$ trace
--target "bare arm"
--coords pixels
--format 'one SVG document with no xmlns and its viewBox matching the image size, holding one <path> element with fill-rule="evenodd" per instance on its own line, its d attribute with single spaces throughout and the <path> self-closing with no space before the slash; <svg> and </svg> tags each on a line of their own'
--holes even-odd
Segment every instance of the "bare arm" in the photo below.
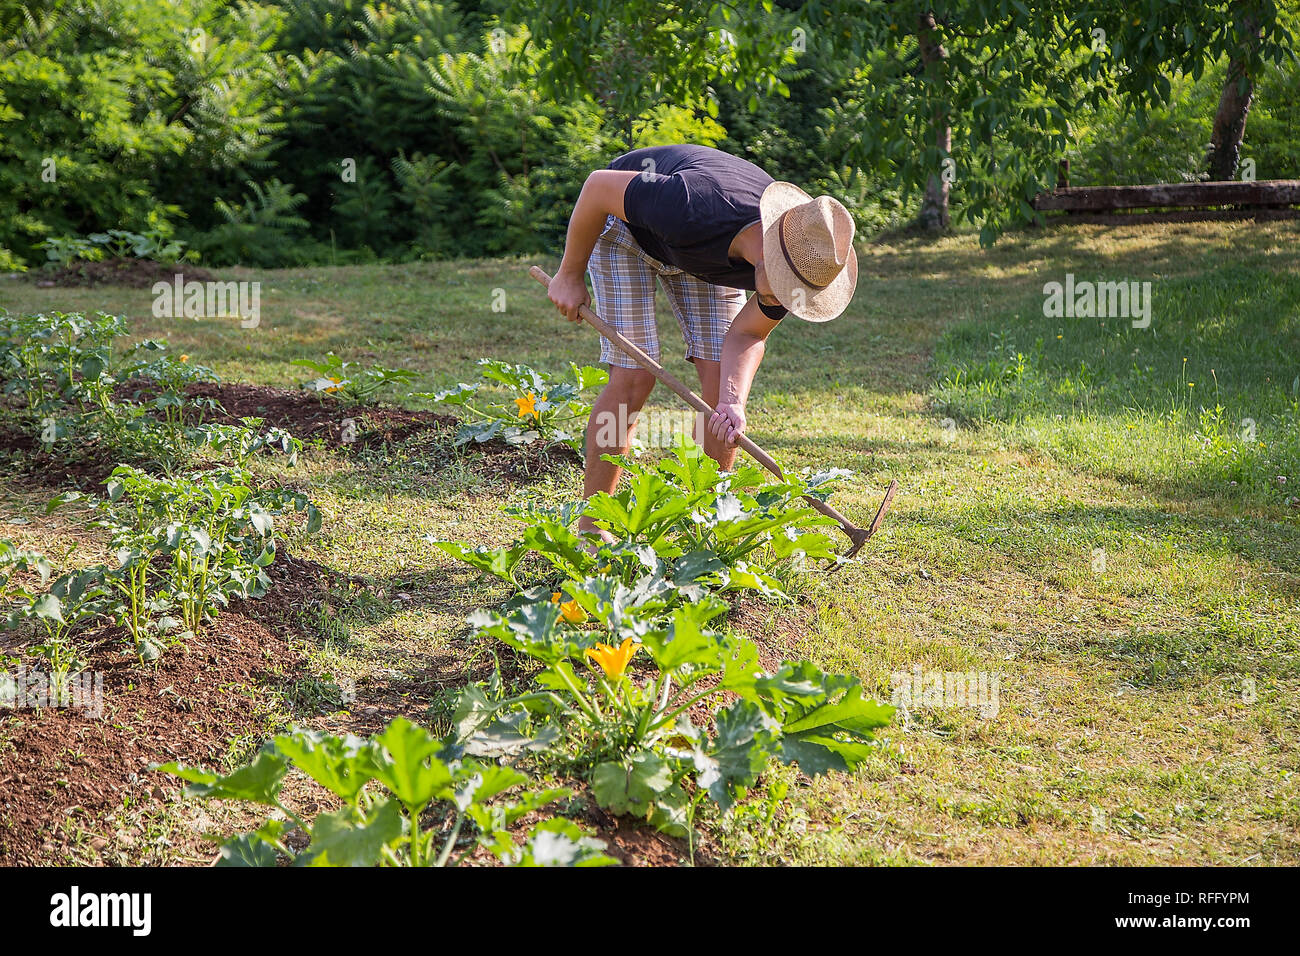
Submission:
<svg viewBox="0 0 1300 956">
<path fill-rule="evenodd" d="M 744 410 L 755 375 L 764 356 L 766 339 L 779 323 L 764 316 L 759 308 L 759 295 L 751 296 L 729 327 L 723 342 L 718 407 L 707 425 L 715 437 L 730 443 L 744 430 L 746 422 Z"/>
<path fill-rule="evenodd" d="M 611 214 L 622 220 L 625 216 L 623 197 L 628 183 L 641 173 L 633 171 L 602 170 L 595 171 L 588 176 L 570 219 L 562 262 L 548 289 L 549 298 L 570 321 L 580 322 L 579 306 L 591 303 L 584 277 L 589 258 L 604 228 L 607 216 Z"/>
</svg>

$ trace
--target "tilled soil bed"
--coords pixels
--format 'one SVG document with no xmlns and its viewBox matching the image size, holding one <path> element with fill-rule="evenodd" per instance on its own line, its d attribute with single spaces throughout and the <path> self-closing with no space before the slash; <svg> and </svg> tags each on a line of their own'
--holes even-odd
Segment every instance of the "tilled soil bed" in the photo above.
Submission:
<svg viewBox="0 0 1300 956">
<path fill-rule="evenodd" d="M 183 786 L 178 779 L 148 771 L 149 764 L 174 760 L 220 768 L 233 740 L 262 734 L 272 713 L 267 690 L 302 670 L 303 661 L 287 642 L 253 619 L 226 611 L 205 632 L 166 652 L 156 666 L 141 666 L 136 657 L 125 654 L 122 630 L 114 628 L 101 632 L 82 650 L 88 672 L 102 674 L 102 714 L 95 718 L 88 708 L 0 709 L 0 865 L 50 865 L 66 861 L 64 850 L 77 828 L 93 832 L 123 807 L 125 795 L 163 800 Z"/>
<path fill-rule="evenodd" d="M 249 416 L 263 419 L 267 427 L 280 427 L 304 441 L 317 440 L 356 453 L 387 444 L 406 443 L 433 460 L 449 461 L 452 456 L 450 447 L 461 423 L 457 418 L 432 412 L 387 405 L 349 405 L 327 395 L 259 385 L 215 383 L 199 383 L 188 387 L 186 394 L 189 399 L 215 399 L 225 411 L 207 414 L 207 419 L 231 424 Z M 568 445 L 535 443 L 514 447 L 499 440 L 485 443 L 470 442 L 458 447 L 461 453 L 473 456 L 480 469 L 518 481 L 529 481 L 566 464 L 581 465 L 581 459 Z M 124 383 L 121 389 L 128 398 L 135 383 Z"/>
<path fill-rule="evenodd" d="M 186 280 L 205 282 L 215 278 L 209 271 L 190 264 L 166 264 L 146 259 L 126 258 L 110 258 L 100 261 L 80 261 L 69 263 L 52 270 L 33 272 L 30 279 L 39 287 L 90 287 L 110 285 L 138 288 L 150 288 L 158 281 L 172 283 L 176 274 L 182 274 Z"/>
<path fill-rule="evenodd" d="M 215 399 L 224 411 L 205 413 L 206 420 L 233 424 L 246 417 L 264 418 L 266 426 L 284 429 L 303 441 L 322 440 L 328 444 L 364 448 L 383 443 L 399 441 L 421 432 L 430 430 L 453 434 L 459 423 L 454 417 L 431 412 L 384 405 L 347 405 L 332 397 L 306 391 L 238 383 L 196 383 L 185 390 L 188 399 Z M 135 383 L 123 383 L 128 389 Z"/>
<path fill-rule="evenodd" d="M 276 387 L 236 383 L 196 383 L 185 391 L 189 399 L 214 399 L 221 408 L 204 412 L 203 420 L 234 425 L 247 416 L 263 419 L 265 428 L 279 427 L 305 442 L 316 441 L 347 454 L 357 455 L 385 445 L 406 444 L 438 469 L 460 455 L 471 455 L 478 471 L 522 483 L 532 481 L 566 465 L 581 465 L 581 459 L 568 445 L 535 443 L 517 447 L 498 441 L 452 446 L 460 422 L 452 416 L 388 405 L 347 405 L 330 396 Z M 0 450 L 12 453 L 14 466 L 43 486 L 96 491 L 119 462 L 113 449 L 94 443 L 46 452 L 35 434 L 0 423 Z M 118 384 L 114 394 L 118 402 L 144 401 L 152 397 L 153 385 L 136 379 Z M 198 422 L 198 410 L 192 410 L 192 420 Z"/>
</svg>

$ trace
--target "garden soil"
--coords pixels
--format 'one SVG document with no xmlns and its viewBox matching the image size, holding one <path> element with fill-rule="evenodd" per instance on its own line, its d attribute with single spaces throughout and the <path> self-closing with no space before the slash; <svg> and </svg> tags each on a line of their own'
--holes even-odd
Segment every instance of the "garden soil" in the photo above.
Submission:
<svg viewBox="0 0 1300 956">
<path fill-rule="evenodd" d="M 92 287 L 110 285 L 137 288 L 150 288 L 158 281 L 172 283 L 176 274 L 183 274 L 186 280 L 205 282 L 216 279 L 209 271 L 189 264 L 165 264 L 146 259 L 128 258 L 111 258 L 100 261 L 78 261 L 47 271 L 37 271 L 30 274 L 30 278 L 38 287 Z"/>
<path fill-rule="evenodd" d="M 267 689 L 301 670 L 303 661 L 286 641 L 255 620 L 226 611 L 204 633 L 166 651 L 156 666 L 143 666 L 126 650 L 125 635 L 120 628 L 105 629 L 88 641 L 83 653 L 88 671 L 103 673 L 103 714 L 99 720 L 80 709 L 0 709 L 0 866 L 64 863 L 64 850 L 79 829 L 97 832 L 129 794 L 167 801 L 183 787 L 180 779 L 148 770 L 150 764 L 171 761 L 221 767 L 233 739 L 264 734 L 270 713 Z"/>
<path fill-rule="evenodd" d="M 390 444 L 411 443 L 411 452 L 441 466 L 459 455 L 471 456 L 475 470 L 520 484 L 534 481 L 560 468 L 581 465 L 581 459 L 569 446 L 560 444 L 514 447 L 499 441 L 452 447 L 459 421 L 451 416 L 387 405 L 347 405 L 330 396 L 276 387 L 233 383 L 196 383 L 186 389 L 187 398 L 212 398 L 220 404 L 220 409 L 206 412 L 202 420 L 234 425 L 247 416 L 264 419 L 264 428 L 279 427 L 305 442 L 317 441 L 354 456 Z M 74 452 L 46 452 L 35 435 L 11 428 L 0 428 L 0 450 L 16 455 L 14 465 L 44 487 L 68 487 L 95 492 L 118 463 L 109 450 L 92 443 L 76 448 Z M 150 383 L 134 379 L 117 385 L 114 396 L 119 402 L 146 401 L 153 395 Z M 347 434 L 353 434 L 353 441 L 343 441 Z"/>
</svg>

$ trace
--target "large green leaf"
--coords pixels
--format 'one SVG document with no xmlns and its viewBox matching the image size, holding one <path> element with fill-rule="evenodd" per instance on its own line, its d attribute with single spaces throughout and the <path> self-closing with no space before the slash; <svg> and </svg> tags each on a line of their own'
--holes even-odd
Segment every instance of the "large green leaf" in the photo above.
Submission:
<svg viewBox="0 0 1300 956">
<path fill-rule="evenodd" d="M 258 838 L 247 834 L 241 834 L 225 843 L 221 848 L 215 866 L 224 868 L 275 867 L 278 863 L 279 855 L 275 848 Z"/>
<path fill-rule="evenodd" d="M 831 770 L 849 770 L 865 760 L 875 745 L 874 732 L 891 721 L 895 708 L 863 697 L 860 682 L 848 675 L 828 675 L 809 662 L 804 661 L 794 664 L 786 663 L 774 674 L 761 674 L 753 678 L 746 690 L 746 695 L 760 702 L 782 722 L 781 760 L 795 764 L 812 777 Z"/>
<path fill-rule="evenodd" d="M 584 514 L 617 537 L 622 538 L 630 536 L 631 516 L 624 500 L 604 492 L 599 492 L 588 499 Z"/>
<path fill-rule="evenodd" d="M 814 560 L 832 559 L 836 554 L 836 540 L 830 533 L 816 531 L 807 531 L 801 533 L 790 527 L 786 527 L 772 537 L 770 544 L 774 557 L 782 559 L 790 557 L 801 552 L 806 558 Z"/>
<path fill-rule="evenodd" d="M 604 369 L 597 366 L 578 366 L 571 361 L 570 365 L 578 391 L 584 391 L 589 388 L 605 385 L 608 381 L 608 372 Z"/>
<path fill-rule="evenodd" d="M 267 749 L 262 749 L 251 763 L 224 776 L 174 762 L 156 766 L 157 770 L 175 775 L 190 782 L 186 790 L 187 795 L 207 798 L 240 800 L 275 806 L 289 765 L 286 757 Z"/>
<path fill-rule="evenodd" d="M 218 859 L 214 865 L 218 867 L 272 867 L 278 864 L 279 854 L 272 842 L 281 840 L 288 825 L 284 821 L 269 819 L 256 830 L 239 835 L 225 842 L 221 848 Z"/>
<path fill-rule="evenodd" d="M 292 761 L 294 765 L 323 786 L 349 803 L 355 803 L 358 793 L 374 775 L 373 752 L 367 742 L 351 734 L 340 738 L 323 732 L 295 729 L 291 733 L 274 738 L 274 747 Z"/>
<path fill-rule="evenodd" d="M 675 586 L 682 587 L 691 584 L 701 578 L 715 573 L 725 568 L 725 563 L 714 551 L 706 549 L 700 549 L 686 554 L 674 561 L 672 581 Z"/>
<path fill-rule="evenodd" d="M 544 751 L 554 746 L 561 738 L 561 729 L 554 723 L 546 723 L 537 728 L 532 728 L 532 718 L 528 711 L 519 708 L 507 713 L 497 712 L 496 717 L 475 730 L 463 743 L 465 753 L 478 757 L 493 758 L 515 757 L 526 752 Z"/>
<path fill-rule="evenodd" d="M 507 618 L 485 611 L 479 611 L 469 617 L 468 622 L 479 630 L 479 634 L 493 636 L 543 664 L 553 664 L 570 657 L 581 654 L 583 647 L 572 630 L 558 627 L 562 612 L 558 603 L 545 601 L 513 609 Z"/>
<path fill-rule="evenodd" d="M 761 664 L 757 647 L 752 640 L 742 638 L 729 641 L 723 664 L 724 668 L 723 675 L 719 683 L 720 688 L 734 692 L 743 698 L 758 699 L 755 689 L 756 682 L 764 677 L 766 673 Z"/>
<path fill-rule="evenodd" d="M 311 844 L 295 859 L 295 865 L 308 866 L 373 866 L 379 862 L 384 848 L 401 838 L 407 825 L 396 800 L 383 800 L 364 815 L 352 807 L 345 807 L 337 811 L 318 815 L 314 823 Z"/>
<path fill-rule="evenodd" d="M 510 788 L 528 782 L 527 775 L 513 768 L 494 764 L 473 764 L 462 768 L 456 775 L 456 780 L 454 801 L 459 809 L 463 811 L 473 804 L 485 804 L 495 796 Z"/>
<path fill-rule="evenodd" d="M 617 865 L 618 861 L 605 854 L 606 844 L 586 834 L 574 823 L 561 817 L 556 817 L 538 824 L 531 832 L 524 847 L 508 861 L 515 865 L 529 867 L 587 867 Z"/>
<path fill-rule="evenodd" d="M 695 616 L 685 609 L 677 609 L 673 614 L 670 626 L 666 629 L 648 631 L 641 640 L 661 671 L 674 673 L 687 666 L 693 677 L 701 673 L 721 670 L 725 661 L 725 648 L 719 635 L 701 628 Z"/>
<path fill-rule="evenodd" d="M 736 701 L 716 716 L 716 735 L 705 748 L 696 749 L 695 764 L 699 785 L 704 788 L 725 813 L 743 794 L 743 789 L 753 785 L 773 754 L 778 751 L 779 726 L 752 701 Z"/>
<path fill-rule="evenodd" d="M 540 553 L 552 564 L 569 576 L 581 576 L 595 566 L 596 559 L 585 549 L 585 540 L 556 521 L 544 521 L 530 527 L 523 534 L 522 543 L 526 548 Z"/>
<path fill-rule="evenodd" d="M 616 644 L 626 637 L 639 638 L 654 625 L 661 611 L 666 608 L 674 596 L 674 588 L 661 575 L 649 574 L 640 576 L 629 588 L 618 577 L 600 576 L 565 582 L 565 589 L 579 605 L 609 631 L 606 642 Z"/>
<path fill-rule="evenodd" d="M 571 797 L 573 792 L 566 788 L 551 788 L 538 791 L 526 791 L 519 794 L 517 799 L 495 801 L 489 806 L 477 803 L 469 805 L 467 813 L 485 835 L 506 831 L 521 819 L 539 809 L 561 799 Z"/>
<path fill-rule="evenodd" d="M 786 597 L 775 578 L 758 568 L 743 561 L 736 561 L 734 566 L 718 573 L 717 582 L 722 591 L 745 590 L 754 590 L 770 598 L 781 599 Z"/>
<path fill-rule="evenodd" d="M 674 837 L 686 837 L 690 829 L 690 797 L 679 784 L 675 784 L 659 795 L 648 821 L 662 832 Z"/>
<path fill-rule="evenodd" d="M 648 818 L 658 797 L 674 784 L 671 767 L 662 757 L 652 751 L 644 750 L 638 752 L 625 761 L 602 763 L 595 768 L 592 780 L 592 791 L 599 805 L 617 814 L 632 814 L 642 818 Z"/>
<path fill-rule="evenodd" d="M 616 496 L 601 492 L 589 498 L 585 514 L 619 538 L 634 538 L 648 542 L 656 542 L 670 526 L 690 512 L 695 499 L 675 492 L 659 475 L 632 467 L 628 471 L 627 487 Z"/>
<path fill-rule="evenodd" d="M 835 736 L 815 731 L 786 735 L 781 739 L 780 759 L 786 764 L 795 764 L 809 776 L 816 776 L 835 770 L 850 770 L 866 760 L 876 747 L 874 742 L 857 739 L 845 739 L 845 735 Z"/>
<path fill-rule="evenodd" d="M 518 543 L 508 548 L 492 549 L 481 547 L 471 549 L 461 542 L 447 541 L 432 541 L 433 545 L 451 556 L 476 568 L 493 574 L 513 583 L 513 571 L 528 549 L 526 545 Z"/>
<path fill-rule="evenodd" d="M 443 745 L 422 728 L 411 723 L 402 717 L 397 717 L 373 740 L 378 748 L 375 759 L 374 777 L 394 794 L 413 813 L 421 810 L 437 797 L 449 792 L 452 781 L 452 771 L 437 756 Z"/>
<path fill-rule="evenodd" d="M 478 730 L 494 719 L 498 706 L 497 702 L 489 701 L 484 690 L 484 685 L 476 683 L 467 686 L 460 691 L 456 699 L 456 706 L 452 719 L 454 738 L 458 743 L 462 743 Z"/>
<path fill-rule="evenodd" d="M 700 494 L 710 492 L 718 483 L 720 474 L 716 461 L 705 454 L 700 446 L 682 436 L 683 440 L 676 443 L 673 448 L 673 456 L 659 461 L 658 470 L 672 481 L 679 489 L 692 494 Z"/>
<path fill-rule="evenodd" d="M 40 619 L 57 623 L 64 623 L 62 603 L 57 595 L 51 593 L 47 593 L 36 598 L 32 605 L 32 613 Z"/>
</svg>

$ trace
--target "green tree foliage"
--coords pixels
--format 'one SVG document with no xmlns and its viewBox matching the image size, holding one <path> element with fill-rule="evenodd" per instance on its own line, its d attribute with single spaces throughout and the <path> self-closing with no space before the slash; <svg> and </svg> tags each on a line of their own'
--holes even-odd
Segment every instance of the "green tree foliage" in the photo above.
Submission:
<svg viewBox="0 0 1300 956">
<path fill-rule="evenodd" d="M 250 191 L 239 201 L 232 203 L 218 197 L 214 204 L 223 221 L 217 226 L 197 236 L 196 248 L 209 259 L 231 261 L 257 266 L 272 266 L 294 264 L 307 260 L 297 249 L 299 238 L 309 223 L 296 212 L 306 197 L 274 177 L 264 185 L 251 180 L 245 184 Z"/>
<path fill-rule="evenodd" d="M 1118 96 L 1143 121 L 1149 108 L 1167 106 L 1173 94 L 1172 76 L 1180 72 L 1198 80 L 1206 68 L 1242 50 L 1232 0 L 1195 4 L 1164 0 L 1104 0 L 1083 4 L 1058 0 L 903 0 L 882 4 L 863 4 L 845 0 L 816 0 L 803 8 L 813 30 L 827 30 L 838 48 L 864 62 L 854 113 L 862 119 L 848 156 L 854 166 L 891 172 L 908 195 L 917 194 L 946 170 L 960 199 L 963 217 L 982 224 L 981 239 L 987 241 L 1012 222 L 1034 219 L 1031 197 L 1056 183 L 1058 164 L 1075 138 L 1073 118 Z M 1254 0 L 1261 39 L 1246 54 L 1252 75 L 1289 57 L 1289 35 L 1272 0 Z M 941 55 L 923 57 L 921 41 L 928 24 Z M 951 128 L 951 147 L 944 148 L 943 128 Z"/>
<path fill-rule="evenodd" d="M 46 238 L 115 228 L 170 231 L 188 211 L 208 209 L 226 181 L 238 181 L 241 169 L 262 160 L 275 126 L 275 109 L 269 97 L 271 62 L 265 55 L 277 26 L 273 10 L 252 3 L 203 0 L 136 2 L 132 0 L 0 0 L 0 258 L 43 259 L 37 247 Z"/>
<path fill-rule="evenodd" d="M 796 59 L 793 31 L 799 22 L 793 13 L 764 0 L 747 3 L 721 3 L 698 0 L 586 0 L 581 4 L 566 0 L 513 0 L 505 16 L 527 24 L 542 54 L 536 76 L 543 89 L 556 98 L 569 98 L 581 92 L 600 104 L 608 125 L 621 132 L 624 143 L 633 143 L 635 120 L 664 103 L 718 116 L 718 91 L 727 87 L 746 94 L 751 111 L 757 111 L 760 96 L 790 94 L 785 75 Z"/>
<path fill-rule="evenodd" d="M 374 5 L 351 0 L 281 0 L 288 24 L 279 45 L 291 64 L 284 87 L 286 134 L 274 157 L 278 169 L 293 170 L 294 183 L 308 197 L 300 213 L 312 223 L 314 238 L 388 257 L 408 252 L 439 257 L 539 251 L 557 242 L 586 173 L 607 161 L 615 151 L 601 132 L 598 114 L 590 103 L 544 99 L 534 79 L 540 54 L 524 50 L 527 32 L 492 25 L 480 34 L 481 17 L 471 20 L 456 6 L 419 0 L 400 0 Z"/>
<path fill-rule="evenodd" d="M 886 3 L 851 0 L 535 0 L 0 0 L 0 270 L 41 262 L 45 240 L 64 242 L 115 229 L 184 240 L 210 264 L 278 265 L 558 251 L 573 202 L 587 173 L 628 147 L 684 141 L 717 145 L 756 161 L 775 176 L 842 199 L 864 233 L 903 222 L 924 195 L 984 229 L 984 238 L 1033 215 L 1029 200 L 1056 181 L 1059 160 L 1071 159 L 1073 183 L 1193 179 L 1203 175 L 1205 146 L 1229 61 L 1235 56 L 1255 85 L 1243 150 L 1261 178 L 1300 175 L 1295 137 L 1298 70 L 1288 51 L 1296 13 L 1269 0 L 1103 0 L 1081 5 L 1058 0 L 896 0 Z M 1259 25 L 1258 41 L 1238 36 L 1244 8 Z"/>
<path fill-rule="evenodd" d="M 1120 95 L 1109 96 L 1095 109 L 1084 109 L 1071 118 L 1077 144 L 1069 151 L 1071 183 L 1105 185 L 1191 181 L 1206 178 L 1205 152 L 1228 67 L 1228 55 L 1204 67 L 1202 73 L 1175 71 L 1169 74 L 1169 91 L 1162 100 L 1145 106 Z M 1254 80 L 1255 94 L 1249 113 L 1242 156 L 1256 178 L 1293 178 L 1300 174 L 1300 153 L 1294 131 L 1300 128 L 1300 71 L 1291 58 L 1283 55 L 1278 61 L 1264 63 Z M 1282 28 L 1293 35 L 1300 17 L 1300 9 L 1279 7 Z"/>
<path fill-rule="evenodd" d="M 985 241 L 1013 222 L 1035 218 L 1030 202 L 1038 192 L 1055 184 L 1058 164 L 1076 140 L 1075 117 L 1120 95 L 1142 121 L 1148 109 L 1168 107 L 1177 72 L 1198 80 L 1205 69 L 1243 49 L 1235 26 L 1242 0 L 1189 4 L 1168 0 L 1103 0 L 1086 4 L 1054 0 L 898 0 L 888 3 L 818 0 L 784 10 L 765 0 L 732 3 L 613 0 L 577 5 L 566 0 L 518 1 L 510 12 L 525 19 L 548 54 L 541 81 L 559 93 L 582 89 L 624 117 L 662 101 L 713 108 L 723 84 L 752 90 L 747 106 L 758 114 L 761 96 L 790 94 L 782 71 L 799 61 L 787 38 L 796 27 L 854 69 L 835 92 L 830 116 L 802 141 L 818 144 L 825 179 L 849 169 L 839 186 L 850 193 L 865 184 L 862 173 L 896 184 L 909 200 L 941 183 L 955 191 L 963 218 L 982 224 Z M 1287 58 L 1289 38 L 1272 0 L 1246 0 L 1255 11 L 1261 39 L 1246 52 L 1252 74 Z"/>
<path fill-rule="evenodd" d="M 1080 110 L 1071 120 L 1075 141 L 1068 151 L 1071 185 L 1129 185 L 1145 183 L 1194 181 L 1199 178 L 1223 75 L 1222 68 L 1213 68 L 1198 81 L 1180 73 L 1172 77 L 1168 101 L 1148 107 L 1141 122 L 1118 98 L 1104 100 L 1098 107 Z"/>
<path fill-rule="evenodd" d="M 860 82 L 860 62 L 838 53 L 827 31 L 809 31 L 806 25 L 790 29 L 791 46 L 797 55 L 797 65 L 785 73 L 789 96 L 759 96 L 756 110 L 749 110 L 748 96 L 729 87 L 718 88 L 719 121 L 729 133 L 721 148 L 752 159 L 775 177 L 795 183 L 814 194 L 828 193 L 840 199 L 853 215 L 862 235 L 899 224 L 903 210 L 900 191 L 887 171 L 864 170 L 845 161 L 860 127 L 855 98 Z M 801 5 L 801 0 L 790 0 L 795 7 Z"/>
<path fill-rule="evenodd" d="M 1243 158 L 1255 160 L 1255 171 L 1258 178 L 1300 178 L 1300 106 L 1300 69 L 1272 64 L 1267 66 L 1258 83 L 1257 95 L 1245 133 Z"/>
</svg>

